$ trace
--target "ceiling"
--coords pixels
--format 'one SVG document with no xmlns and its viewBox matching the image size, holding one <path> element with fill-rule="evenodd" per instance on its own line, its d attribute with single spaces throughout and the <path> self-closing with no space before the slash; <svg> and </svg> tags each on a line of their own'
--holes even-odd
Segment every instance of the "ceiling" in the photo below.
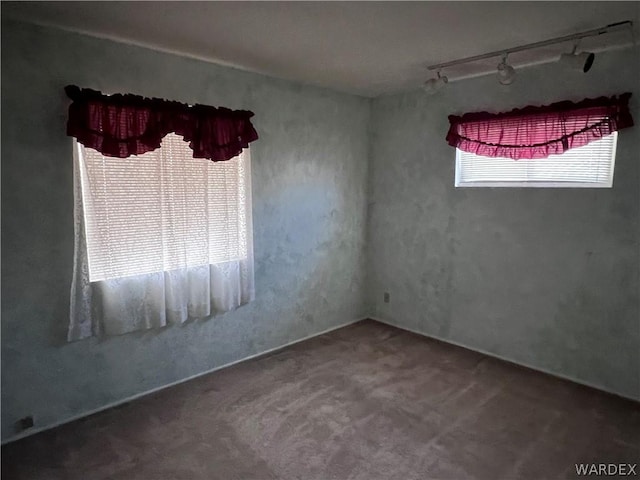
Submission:
<svg viewBox="0 0 640 480">
<path fill-rule="evenodd" d="M 640 39 L 640 2 L 579 1 L 561 2 L 332 2 L 150 2 L 3 2 L 1 15 L 175 53 L 282 78 L 370 97 L 416 88 L 431 76 L 425 66 L 566 35 L 632 19 L 636 36 Z M 560 53 L 571 50 L 571 43 L 513 54 L 508 59 L 515 67 L 556 60 Z M 629 30 L 581 40 L 580 48 L 595 51 L 631 45 L 632 37 Z M 450 80 L 494 72 L 499 58 L 443 70 Z"/>
</svg>

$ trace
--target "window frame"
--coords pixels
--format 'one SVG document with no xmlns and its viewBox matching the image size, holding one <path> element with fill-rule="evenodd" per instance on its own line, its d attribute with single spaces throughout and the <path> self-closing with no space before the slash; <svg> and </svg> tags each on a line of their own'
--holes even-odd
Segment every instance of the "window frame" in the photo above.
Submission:
<svg viewBox="0 0 640 480">
<path fill-rule="evenodd" d="M 615 135 L 615 139 L 613 145 L 611 153 L 611 165 L 609 178 L 606 183 L 558 181 L 490 181 L 466 182 L 461 181 L 461 156 L 463 153 L 470 154 L 456 147 L 454 188 L 480 188 L 484 187 L 491 188 L 580 188 L 593 188 L 600 189 L 613 188 L 613 183 L 615 171 L 615 166 L 617 150 L 618 132 L 614 132 L 609 135 Z M 530 162 L 543 161 L 546 159 L 522 159 L 517 162 Z"/>
<path fill-rule="evenodd" d="M 87 264 L 87 275 L 90 283 L 115 281 L 138 276 L 144 276 L 170 272 L 182 269 L 191 269 L 206 266 L 214 266 L 234 262 L 245 262 L 253 257 L 253 232 L 251 158 L 250 148 L 246 147 L 238 155 L 227 161 L 235 160 L 241 158 L 244 174 L 244 182 L 245 204 L 243 209 L 244 213 L 245 243 L 245 254 L 239 256 L 218 261 L 176 268 L 166 268 L 152 272 L 134 273 L 111 277 L 91 279 L 91 258 L 89 242 L 89 234 L 87 230 L 89 222 L 85 195 L 87 195 L 85 182 L 87 173 L 83 164 L 83 150 L 92 148 L 82 144 L 74 137 L 72 143 L 74 168 L 78 167 L 79 182 L 76 193 L 82 196 L 80 201 L 83 205 L 81 214 L 83 218 L 82 223 L 84 234 L 84 247 Z M 198 161 L 212 163 L 210 159 L 193 158 Z M 107 158 L 103 153 L 97 152 L 101 156 Z M 153 152 L 146 152 L 139 155 L 145 155 Z M 162 149 L 162 145 L 156 150 Z M 74 199 L 76 205 L 78 200 Z M 136 158 L 132 156 L 127 158 Z"/>
</svg>

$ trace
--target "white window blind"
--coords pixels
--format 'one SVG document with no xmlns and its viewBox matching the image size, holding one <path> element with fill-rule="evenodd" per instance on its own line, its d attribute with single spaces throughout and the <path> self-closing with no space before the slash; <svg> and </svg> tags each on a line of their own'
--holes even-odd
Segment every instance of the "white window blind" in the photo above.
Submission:
<svg viewBox="0 0 640 480">
<path fill-rule="evenodd" d="M 543 159 L 531 159 L 515 160 L 507 158 L 493 158 L 476 155 L 456 149 L 456 187 L 576 187 L 611 188 L 613 181 L 617 135 L 617 131 L 607 136 L 583 146 L 569 150 L 561 154 L 553 155 Z"/>
<path fill-rule="evenodd" d="M 220 162 L 192 158 L 192 151 L 180 136 L 169 134 L 164 139 L 160 149 L 140 155 L 122 159 L 104 156 L 92 149 L 76 144 L 80 169 L 90 281 L 97 281 L 225 262 L 246 258 L 250 228 L 250 160 L 247 148 L 240 155 L 228 161 Z"/>
</svg>

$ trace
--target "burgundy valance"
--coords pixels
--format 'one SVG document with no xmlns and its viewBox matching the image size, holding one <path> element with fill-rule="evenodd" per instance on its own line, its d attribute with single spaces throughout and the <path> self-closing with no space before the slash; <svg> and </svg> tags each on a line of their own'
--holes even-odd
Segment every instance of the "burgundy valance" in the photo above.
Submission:
<svg viewBox="0 0 640 480">
<path fill-rule="evenodd" d="M 531 106 L 502 113 L 477 112 L 465 114 L 461 116 L 449 115 L 450 128 L 446 138 L 449 144 L 464 151 L 487 157 L 505 157 L 515 159 L 532 159 L 545 158 L 552 154 L 559 154 L 572 148 L 582 146 L 619 130 L 633 125 L 633 120 L 627 104 L 632 93 L 625 93 L 619 96 L 586 99 L 579 102 L 563 101 L 544 106 Z"/>
<path fill-rule="evenodd" d="M 65 88 L 66 93 L 73 101 L 69 108 L 67 134 L 74 137 L 85 146 L 92 148 L 107 156 L 123 158 L 148 152 L 159 148 L 162 140 L 168 133 L 175 132 L 189 142 L 196 158 L 206 158 L 215 161 L 228 160 L 236 156 L 253 141 L 259 137 L 250 120 L 254 113 L 246 110 L 233 110 L 197 104 L 192 106 L 178 102 L 129 94 L 105 95 L 97 91 L 70 85 Z"/>
</svg>

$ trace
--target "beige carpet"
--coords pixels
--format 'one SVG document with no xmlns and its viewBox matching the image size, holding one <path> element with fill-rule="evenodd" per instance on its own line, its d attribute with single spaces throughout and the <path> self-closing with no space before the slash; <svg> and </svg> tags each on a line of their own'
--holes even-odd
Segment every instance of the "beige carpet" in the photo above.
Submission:
<svg viewBox="0 0 640 480">
<path fill-rule="evenodd" d="M 218 479 L 404 479 L 479 479 L 496 480 L 576 478 L 575 463 L 640 463 L 640 405 L 635 403 L 371 321 L 364 321 L 254 360 L 248 361 L 85 419 L 2 447 L 2 479 L 125 479 L 129 480 Z"/>
</svg>

